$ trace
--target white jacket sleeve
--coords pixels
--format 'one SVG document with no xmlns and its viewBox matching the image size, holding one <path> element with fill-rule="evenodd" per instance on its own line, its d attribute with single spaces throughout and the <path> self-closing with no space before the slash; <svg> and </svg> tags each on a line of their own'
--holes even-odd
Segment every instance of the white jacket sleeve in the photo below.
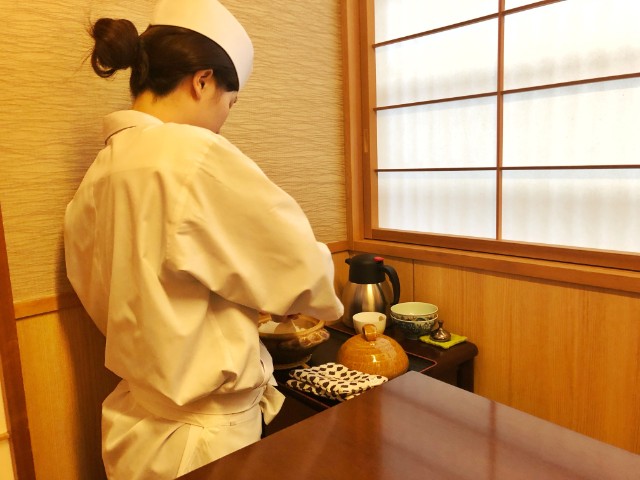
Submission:
<svg viewBox="0 0 640 480">
<path fill-rule="evenodd" d="M 186 272 L 208 287 L 213 292 L 230 301 L 255 309 L 279 315 L 300 313 L 328 321 L 338 320 L 344 310 L 334 290 L 334 270 L 331 255 L 326 245 L 317 242 L 307 218 L 296 201 L 268 179 L 255 163 L 226 141 L 212 147 L 211 155 L 201 166 L 189 183 L 183 200 L 181 220 L 170 229 L 167 244 L 167 264 L 172 270 Z"/>
</svg>

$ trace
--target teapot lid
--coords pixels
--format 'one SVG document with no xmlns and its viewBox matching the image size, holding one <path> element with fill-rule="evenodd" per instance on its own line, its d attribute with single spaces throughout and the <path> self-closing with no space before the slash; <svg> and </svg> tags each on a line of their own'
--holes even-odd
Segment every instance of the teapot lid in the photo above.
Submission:
<svg viewBox="0 0 640 480">
<path fill-rule="evenodd" d="M 337 362 L 351 369 L 374 375 L 381 375 L 391 379 L 404 373 L 408 370 L 409 362 L 408 356 L 400 344 L 391 337 L 378 333 L 376 327 L 370 323 L 363 327 L 363 333 L 350 338 L 341 346 L 337 354 Z"/>
</svg>

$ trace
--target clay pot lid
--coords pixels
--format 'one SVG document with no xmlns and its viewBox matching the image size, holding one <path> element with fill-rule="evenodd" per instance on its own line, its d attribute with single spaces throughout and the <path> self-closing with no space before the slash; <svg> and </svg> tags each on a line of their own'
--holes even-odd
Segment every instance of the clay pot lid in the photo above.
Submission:
<svg viewBox="0 0 640 480">
<path fill-rule="evenodd" d="M 326 322 L 306 315 L 300 315 L 286 322 L 279 323 L 272 320 L 267 314 L 263 314 L 260 319 L 258 328 L 260 337 L 265 338 L 270 338 L 274 339 L 304 336 L 314 333 L 324 328 Z"/>
</svg>

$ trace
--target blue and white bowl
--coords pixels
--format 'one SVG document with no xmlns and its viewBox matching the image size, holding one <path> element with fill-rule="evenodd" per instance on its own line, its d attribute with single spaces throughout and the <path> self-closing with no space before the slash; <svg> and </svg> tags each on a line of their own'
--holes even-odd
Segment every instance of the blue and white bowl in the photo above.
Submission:
<svg viewBox="0 0 640 480">
<path fill-rule="evenodd" d="M 430 334 L 434 328 L 438 315 L 438 307 L 432 304 L 423 302 L 404 302 L 392 306 L 390 309 L 390 316 L 394 325 L 403 331 L 406 338 L 415 340 L 422 336 Z"/>
<path fill-rule="evenodd" d="M 425 335 L 430 335 L 434 328 L 437 317 L 426 320 L 403 320 L 392 316 L 393 324 L 403 331 L 405 337 L 409 339 L 416 340 Z"/>
</svg>

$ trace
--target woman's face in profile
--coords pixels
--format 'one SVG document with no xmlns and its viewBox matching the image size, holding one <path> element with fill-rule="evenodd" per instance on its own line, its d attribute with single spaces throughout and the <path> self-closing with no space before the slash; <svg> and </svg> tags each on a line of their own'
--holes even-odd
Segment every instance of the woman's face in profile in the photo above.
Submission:
<svg viewBox="0 0 640 480">
<path fill-rule="evenodd" d="M 200 126 L 208 129 L 219 135 L 221 129 L 227 118 L 233 105 L 237 102 L 238 92 L 234 90 L 230 92 L 218 87 L 213 78 L 209 78 L 206 87 L 203 91 L 202 100 L 200 107 Z"/>
</svg>

